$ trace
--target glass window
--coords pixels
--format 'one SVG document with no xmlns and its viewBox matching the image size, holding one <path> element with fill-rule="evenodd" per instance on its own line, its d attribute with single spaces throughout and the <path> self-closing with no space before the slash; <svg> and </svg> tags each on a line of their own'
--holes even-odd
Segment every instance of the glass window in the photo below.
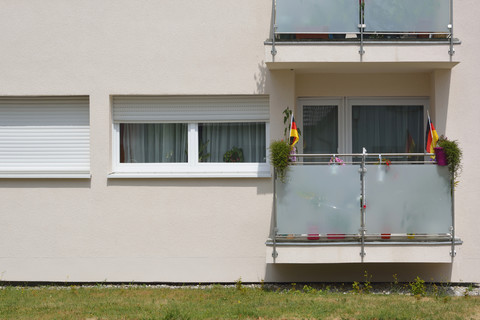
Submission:
<svg viewBox="0 0 480 320">
<path fill-rule="evenodd" d="M 412 153 L 423 152 L 424 123 L 423 116 L 423 106 L 419 105 L 397 106 L 373 105 L 352 105 L 352 153 L 361 153 L 364 146 L 371 153 Z"/>
<path fill-rule="evenodd" d="M 114 178 L 166 178 L 267 177 L 271 176 L 267 150 L 269 139 L 269 98 L 264 95 L 241 95 L 237 96 L 213 95 L 203 96 L 114 96 L 112 109 L 113 131 L 113 144 L 112 171 L 108 176 Z"/>
<path fill-rule="evenodd" d="M 346 98 L 310 98 L 298 99 L 302 114 L 302 121 L 301 128 L 303 132 L 302 138 L 303 142 L 301 151 L 306 154 L 330 154 L 361 153 L 364 147 L 368 153 L 423 153 L 424 149 L 425 119 L 424 113 L 428 106 L 428 98 L 367 98 Z M 314 158 L 304 158 L 304 161 L 308 161 Z M 415 159 L 409 156 L 409 160 Z M 322 159 L 313 159 L 317 161 Z"/>
<path fill-rule="evenodd" d="M 158 163 L 187 162 L 188 155 L 187 154 L 188 147 L 187 143 L 188 133 L 188 124 L 183 123 L 161 124 L 154 123 L 142 124 L 134 123 L 130 124 L 120 123 L 120 163 Z"/>
<path fill-rule="evenodd" d="M 258 163 L 266 161 L 266 147 L 265 122 L 255 122 L 253 123 L 199 123 L 198 128 L 199 144 L 198 148 L 199 152 L 199 162 L 237 162 Z"/>
<path fill-rule="evenodd" d="M 338 148 L 338 106 L 323 106 L 303 105 L 303 147 L 304 153 L 311 154 L 332 153 L 336 153 Z"/>
</svg>

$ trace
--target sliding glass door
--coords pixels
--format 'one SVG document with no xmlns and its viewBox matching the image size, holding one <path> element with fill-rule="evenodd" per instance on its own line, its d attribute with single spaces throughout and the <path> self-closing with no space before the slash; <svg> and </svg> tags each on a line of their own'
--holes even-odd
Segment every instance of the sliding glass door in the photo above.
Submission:
<svg viewBox="0 0 480 320">
<path fill-rule="evenodd" d="M 300 99 L 298 104 L 301 115 L 300 125 L 303 130 L 300 152 L 309 154 L 328 153 L 361 153 L 364 146 L 369 153 L 411 153 L 424 152 L 424 138 L 425 114 L 428 107 L 428 98 L 347 98 L 332 99 Z"/>
</svg>

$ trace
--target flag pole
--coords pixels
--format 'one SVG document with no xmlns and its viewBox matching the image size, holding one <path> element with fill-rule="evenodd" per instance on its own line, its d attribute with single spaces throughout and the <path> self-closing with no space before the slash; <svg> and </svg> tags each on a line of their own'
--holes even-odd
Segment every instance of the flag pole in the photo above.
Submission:
<svg viewBox="0 0 480 320">
<path fill-rule="evenodd" d="M 433 142 L 433 132 L 432 128 L 431 121 L 428 109 L 427 111 L 428 121 L 429 125 L 429 129 L 432 139 Z"/>
<path fill-rule="evenodd" d="M 293 112 L 292 110 L 290 125 L 289 139 L 288 143 L 289 142 L 290 145 L 291 143 L 290 139 L 291 137 L 292 132 L 293 120 L 293 116 L 294 118 L 293 113 Z"/>
</svg>

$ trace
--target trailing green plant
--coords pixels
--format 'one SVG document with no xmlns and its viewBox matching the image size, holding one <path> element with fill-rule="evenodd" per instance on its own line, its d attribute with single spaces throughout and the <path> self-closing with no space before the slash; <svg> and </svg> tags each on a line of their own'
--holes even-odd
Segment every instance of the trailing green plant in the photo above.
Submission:
<svg viewBox="0 0 480 320">
<path fill-rule="evenodd" d="M 276 172 L 279 179 L 283 182 L 285 182 L 286 173 L 289 165 L 291 161 L 295 161 L 295 156 L 290 155 L 295 152 L 295 147 L 290 145 L 290 138 L 289 134 L 291 127 L 291 120 L 293 112 L 288 106 L 282 113 L 283 114 L 284 132 L 284 139 L 272 141 L 270 145 L 270 160 Z M 297 126 L 297 131 L 299 136 L 301 136 L 301 131 Z"/>
<path fill-rule="evenodd" d="M 275 140 L 271 142 L 269 149 L 270 151 L 270 161 L 274 168 L 277 175 L 281 182 L 285 182 L 286 175 L 289 163 L 289 158 L 291 150 L 291 146 L 287 142 L 283 140 Z"/>
<path fill-rule="evenodd" d="M 441 147 L 445 152 L 447 160 L 449 170 L 452 176 L 452 178 L 455 184 L 458 183 L 457 179 L 461 171 L 462 167 L 461 160 L 462 162 L 463 153 L 460 148 L 457 140 L 450 140 L 446 137 L 442 135 L 437 142 L 437 146 Z"/>
<path fill-rule="evenodd" d="M 409 283 L 411 293 L 416 296 L 425 296 L 426 294 L 426 288 L 425 281 L 418 276 L 414 279 L 414 282 Z"/>
</svg>

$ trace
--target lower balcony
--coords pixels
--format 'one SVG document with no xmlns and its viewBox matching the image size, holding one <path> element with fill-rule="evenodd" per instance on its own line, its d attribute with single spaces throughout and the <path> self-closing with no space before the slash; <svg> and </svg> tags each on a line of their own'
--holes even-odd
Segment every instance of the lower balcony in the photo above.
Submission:
<svg viewBox="0 0 480 320">
<path fill-rule="evenodd" d="M 270 238 L 267 242 L 267 263 L 324 263 L 391 262 L 450 263 L 455 255 L 455 246 L 461 244 L 461 240 L 455 238 L 452 181 L 447 167 L 438 165 L 426 154 L 349 154 L 345 155 L 299 155 L 304 161 L 291 163 L 285 181 L 275 180 L 274 195 L 275 201 L 273 226 Z"/>
</svg>

